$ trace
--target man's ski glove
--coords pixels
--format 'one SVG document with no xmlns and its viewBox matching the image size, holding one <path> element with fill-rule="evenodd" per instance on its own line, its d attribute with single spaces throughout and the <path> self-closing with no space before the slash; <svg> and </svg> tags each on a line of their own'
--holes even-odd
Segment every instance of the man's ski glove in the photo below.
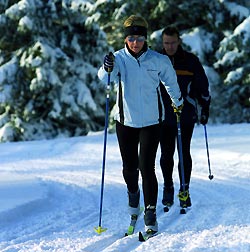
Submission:
<svg viewBox="0 0 250 252">
<path fill-rule="evenodd" d="M 209 110 L 211 99 L 211 97 L 208 97 L 210 98 L 206 101 L 204 102 L 203 100 L 201 111 L 200 122 L 202 125 L 206 125 L 208 121 L 209 115 Z"/>
<path fill-rule="evenodd" d="M 174 108 L 174 113 L 176 113 L 176 115 L 180 116 L 181 113 L 183 108 L 184 104 L 181 105 L 177 107 L 173 104 L 172 103 L 173 110 Z"/>
<path fill-rule="evenodd" d="M 110 52 L 109 54 L 104 57 L 104 63 L 103 63 L 105 71 L 110 72 L 112 72 L 114 65 L 114 55 Z"/>
<path fill-rule="evenodd" d="M 202 108 L 201 111 L 200 123 L 203 125 L 206 125 L 208 121 L 209 115 L 209 108 Z"/>
</svg>

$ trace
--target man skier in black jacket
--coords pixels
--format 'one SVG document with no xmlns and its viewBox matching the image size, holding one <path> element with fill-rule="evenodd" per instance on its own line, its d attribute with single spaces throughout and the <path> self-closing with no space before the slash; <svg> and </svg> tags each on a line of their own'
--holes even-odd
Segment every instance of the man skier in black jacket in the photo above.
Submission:
<svg viewBox="0 0 250 252">
<path fill-rule="evenodd" d="M 194 126 L 198 119 L 198 109 L 197 102 L 201 107 L 200 123 L 204 125 L 207 123 L 209 115 L 209 108 L 211 98 L 209 92 L 209 85 L 207 77 L 203 68 L 198 58 L 193 54 L 184 50 L 181 45 L 181 41 L 179 32 L 177 28 L 173 26 L 168 26 L 163 30 L 162 35 L 163 49 L 162 53 L 169 57 L 177 74 L 177 78 L 184 101 L 184 106 L 180 118 L 182 149 L 184 171 L 185 185 L 182 185 L 182 181 L 180 161 L 178 167 L 179 171 L 180 187 L 179 194 L 180 206 L 184 208 L 192 206 L 189 191 L 189 187 L 192 168 L 192 160 L 190 152 L 191 139 L 193 134 Z M 162 201 L 163 205 L 170 206 L 174 203 L 174 186 L 172 176 L 174 164 L 174 156 L 177 133 L 177 118 L 171 105 L 171 101 L 167 93 L 163 90 L 165 96 L 166 116 L 166 120 L 162 125 L 160 142 L 161 150 L 161 154 L 160 163 L 163 175 L 164 181 L 163 197 Z M 185 192 L 183 192 L 183 188 L 185 188 Z"/>
</svg>

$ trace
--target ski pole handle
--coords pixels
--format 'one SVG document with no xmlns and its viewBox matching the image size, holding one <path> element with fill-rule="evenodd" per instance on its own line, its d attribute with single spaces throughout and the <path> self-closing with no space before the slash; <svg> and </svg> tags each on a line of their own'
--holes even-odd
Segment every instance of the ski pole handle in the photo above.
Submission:
<svg viewBox="0 0 250 252">
<path fill-rule="evenodd" d="M 108 54 L 104 57 L 104 61 L 103 65 L 104 63 L 104 68 L 106 72 L 111 73 L 113 71 L 114 63 L 114 56 L 112 52 L 108 52 L 110 53 Z"/>
<path fill-rule="evenodd" d="M 111 60 L 112 58 L 112 67 L 108 68 L 108 73 L 110 74 L 112 72 L 114 64 L 114 56 L 112 52 L 109 52 L 109 56 Z"/>
</svg>

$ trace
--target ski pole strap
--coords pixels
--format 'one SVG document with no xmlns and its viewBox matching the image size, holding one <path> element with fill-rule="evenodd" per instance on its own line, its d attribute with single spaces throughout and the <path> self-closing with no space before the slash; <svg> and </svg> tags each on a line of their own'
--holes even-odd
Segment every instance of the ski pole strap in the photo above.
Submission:
<svg viewBox="0 0 250 252">
<path fill-rule="evenodd" d="M 180 121 L 180 113 L 176 113 L 177 123 L 181 122 Z"/>
</svg>

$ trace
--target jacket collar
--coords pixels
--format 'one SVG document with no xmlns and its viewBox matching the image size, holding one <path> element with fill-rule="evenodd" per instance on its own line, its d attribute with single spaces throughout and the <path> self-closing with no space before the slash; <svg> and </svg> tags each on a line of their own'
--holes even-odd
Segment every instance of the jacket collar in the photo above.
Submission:
<svg viewBox="0 0 250 252">
<path fill-rule="evenodd" d="M 181 45 L 179 45 L 177 50 L 175 54 L 171 56 L 167 55 L 167 54 L 165 50 L 164 51 L 164 47 L 162 50 L 162 54 L 166 55 L 168 56 L 172 63 L 174 63 L 176 59 L 182 59 L 186 56 L 185 55 L 184 51 Z"/>
<path fill-rule="evenodd" d="M 141 51 L 138 53 L 137 54 L 135 53 L 131 50 L 129 48 L 127 44 L 126 42 L 125 46 L 127 50 L 134 58 L 138 59 L 142 54 L 148 50 L 148 46 L 146 40 L 144 44 L 144 45 Z"/>
</svg>

